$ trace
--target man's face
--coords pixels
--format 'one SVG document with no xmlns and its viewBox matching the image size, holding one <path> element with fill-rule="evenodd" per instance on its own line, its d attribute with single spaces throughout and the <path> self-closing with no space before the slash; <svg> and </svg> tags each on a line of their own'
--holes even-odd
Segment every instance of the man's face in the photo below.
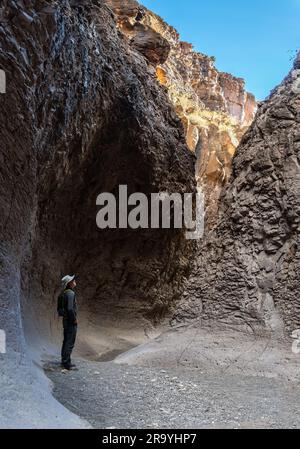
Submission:
<svg viewBox="0 0 300 449">
<path fill-rule="evenodd" d="M 76 283 L 75 278 L 70 284 L 70 286 L 72 289 L 75 288 L 77 284 Z"/>
</svg>

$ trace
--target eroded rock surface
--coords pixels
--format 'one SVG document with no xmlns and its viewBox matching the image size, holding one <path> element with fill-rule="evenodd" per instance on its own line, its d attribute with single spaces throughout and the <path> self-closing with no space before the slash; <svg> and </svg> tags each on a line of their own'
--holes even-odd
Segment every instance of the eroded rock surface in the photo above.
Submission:
<svg viewBox="0 0 300 449">
<path fill-rule="evenodd" d="M 196 175 L 197 180 L 204 190 L 206 198 L 207 218 L 207 224 L 208 230 L 215 223 L 218 207 L 218 199 L 223 186 L 227 183 L 231 173 L 232 158 L 242 137 L 252 122 L 257 106 L 253 95 L 245 91 L 245 84 L 243 80 L 226 73 L 219 72 L 215 67 L 213 58 L 194 51 L 191 44 L 181 41 L 178 32 L 159 17 L 134 0 L 105 0 L 116 15 L 119 27 L 129 40 L 132 46 L 138 49 L 155 67 L 158 80 L 166 89 L 178 115 L 184 124 L 187 143 L 189 147 L 197 156 Z"/>
<path fill-rule="evenodd" d="M 215 318 L 225 323 L 245 324 L 250 329 L 265 327 L 279 334 L 300 328 L 300 290 L 299 285 L 300 267 L 299 228 L 300 220 L 300 167 L 299 163 L 300 145 L 300 53 L 290 74 L 261 107 L 253 125 L 244 137 L 233 161 L 233 173 L 228 186 L 222 194 L 219 220 L 217 225 L 201 246 L 199 256 L 196 260 L 195 269 L 185 294 L 187 299 L 182 310 L 178 312 L 178 317 L 200 317 L 204 319 Z"/>
<path fill-rule="evenodd" d="M 185 319 L 217 320 L 221 323 L 245 326 L 252 330 L 267 328 L 281 335 L 299 326 L 299 276 L 300 170 L 299 166 L 300 58 L 295 62 L 294 70 L 261 108 L 254 124 L 244 137 L 235 158 L 228 188 L 223 191 L 218 225 L 199 246 L 199 255 L 195 258 L 193 245 L 181 231 L 99 231 L 96 227 L 96 196 L 103 191 L 117 194 L 119 184 L 127 184 L 129 192 L 190 192 L 195 189 L 194 170 L 195 158 L 187 148 L 185 137 L 198 156 L 198 179 L 205 185 L 211 182 L 211 195 L 223 186 L 231 171 L 231 160 L 238 142 L 253 117 L 254 98 L 245 94 L 242 81 L 216 71 L 210 58 L 192 52 L 190 44 L 180 43 L 177 32 L 133 1 L 118 2 L 119 25 L 127 36 L 117 30 L 115 16 L 102 1 L 66 0 L 11 1 L 3 0 L 0 10 L 0 66 L 7 74 L 7 93 L 0 96 L 0 193 L 1 238 L 0 243 L 0 328 L 7 332 L 7 352 L 0 355 L 1 428 L 12 423 L 18 427 L 77 426 L 86 425 L 60 407 L 47 392 L 47 387 L 32 368 L 26 340 L 40 343 L 39 353 L 49 353 L 54 340 L 56 358 L 59 339 L 56 303 L 59 277 L 67 273 L 77 273 L 81 333 L 91 337 L 85 345 L 98 348 L 101 339 L 95 330 L 97 326 L 110 331 L 128 325 L 127 336 L 138 328 L 146 334 L 146 323 L 156 323 L 181 296 L 184 280 L 189 277 L 183 299 L 173 319 L 181 322 Z M 176 64 L 171 52 L 181 55 Z M 214 160 L 222 161 L 216 170 Z"/>
<path fill-rule="evenodd" d="M 78 298 L 83 323 L 90 324 L 89 317 L 126 322 L 143 324 L 146 320 L 153 322 L 161 317 L 180 293 L 182 278 L 188 274 L 191 245 L 180 231 L 133 231 L 129 230 L 101 231 L 96 228 L 96 198 L 103 191 L 117 194 L 119 184 L 128 184 L 128 192 L 193 192 L 195 187 L 193 158 L 186 146 L 182 124 L 174 112 L 167 95 L 158 84 L 155 75 L 148 67 L 144 57 L 128 44 L 127 40 L 118 32 L 111 12 L 103 1 L 33 1 L 1 2 L 0 41 L 0 66 L 7 74 L 7 94 L 1 95 L 0 126 L 0 199 L 1 235 L 0 258 L 0 328 L 7 332 L 7 354 L 0 355 L 8 374 L 7 384 L 18 385 L 17 375 L 26 379 L 25 368 L 16 370 L 14 364 L 26 362 L 23 327 L 29 339 L 35 331 L 35 342 L 47 341 L 57 326 L 56 299 L 62 274 L 75 272 L 79 279 Z M 6 384 L 0 391 L 10 391 Z M 24 319 L 22 324 L 20 308 Z"/>
</svg>

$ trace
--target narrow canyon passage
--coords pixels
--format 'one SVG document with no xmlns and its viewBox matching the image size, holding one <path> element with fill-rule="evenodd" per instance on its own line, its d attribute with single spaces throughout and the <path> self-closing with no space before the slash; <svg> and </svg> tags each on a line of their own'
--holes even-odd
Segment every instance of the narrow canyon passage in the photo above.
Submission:
<svg viewBox="0 0 300 449">
<path fill-rule="evenodd" d="M 216 69 L 214 58 L 194 51 L 192 45 L 181 41 L 176 30 L 135 0 L 48 0 L 4 1 L 0 8 L 0 70 L 6 74 L 7 88 L 0 98 L 0 332 L 6 337 L 4 350 L 0 350 L 0 427 L 37 428 L 172 427 L 273 427 L 300 427 L 299 356 L 291 349 L 300 326 L 300 129 L 300 53 L 296 57 L 290 72 L 267 100 L 258 104 L 252 94 L 247 92 L 242 79 Z M 119 199 L 119 186 L 126 186 L 128 192 L 180 194 L 204 192 L 206 229 L 203 240 L 187 240 L 184 229 L 134 229 L 118 227 L 103 230 L 97 227 L 98 195 L 105 192 Z M 78 333 L 74 355 L 79 371 L 64 372 L 59 365 L 63 326 L 57 315 L 57 298 L 61 290 L 61 278 L 68 273 L 77 275 Z"/>
</svg>

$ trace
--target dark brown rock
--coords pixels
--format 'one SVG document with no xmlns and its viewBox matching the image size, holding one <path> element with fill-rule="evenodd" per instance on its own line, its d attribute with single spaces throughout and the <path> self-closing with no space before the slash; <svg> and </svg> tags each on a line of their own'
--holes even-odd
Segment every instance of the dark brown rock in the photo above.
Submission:
<svg viewBox="0 0 300 449">
<path fill-rule="evenodd" d="M 170 49 L 170 45 L 166 39 L 165 39 L 158 33 L 149 27 L 143 25 L 138 22 L 135 28 L 135 35 L 132 39 L 131 42 L 135 49 L 141 53 L 151 62 L 155 65 L 161 64 L 165 63 L 169 55 Z"/>
<path fill-rule="evenodd" d="M 42 329 L 39 340 L 52 332 L 56 324 L 56 295 L 60 287 L 60 279 L 63 274 L 75 272 L 79 278 L 78 294 L 82 317 L 99 314 L 124 322 L 156 322 L 168 311 L 170 304 L 179 297 L 183 277 L 188 274 L 192 244 L 185 239 L 183 231 L 137 230 L 100 231 L 96 226 L 96 198 L 102 192 L 117 193 L 119 184 L 127 184 L 129 192 L 194 192 L 194 159 L 186 147 L 183 129 L 163 88 L 159 86 L 144 58 L 130 46 L 117 29 L 111 12 L 102 1 L 28 1 L 24 2 L 2 1 L 0 24 L 0 67 L 7 73 L 7 93 L 0 96 L 0 143 L 0 214 L 1 220 L 0 243 L 0 329 L 6 329 L 9 350 L 6 361 L 7 370 L 16 371 L 8 362 L 24 351 L 23 326 Z M 24 312 L 25 322 L 21 324 L 20 309 Z"/>
</svg>

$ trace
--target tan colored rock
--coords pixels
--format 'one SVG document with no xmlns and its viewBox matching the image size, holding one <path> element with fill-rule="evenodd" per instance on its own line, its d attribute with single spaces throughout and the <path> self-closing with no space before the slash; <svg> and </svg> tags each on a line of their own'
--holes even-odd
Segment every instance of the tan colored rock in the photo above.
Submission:
<svg viewBox="0 0 300 449">
<path fill-rule="evenodd" d="M 133 46 L 143 54 L 152 63 L 156 64 L 156 73 L 159 83 L 166 87 L 177 114 L 181 119 L 184 125 L 187 143 L 190 150 L 196 153 L 198 160 L 196 168 L 196 176 L 198 183 L 202 185 L 206 196 L 207 218 L 207 225 L 209 229 L 215 223 L 218 204 L 219 192 L 229 179 L 231 172 L 231 160 L 242 137 L 252 122 L 255 114 L 257 105 L 253 95 L 245 91 L 245 84 L 243 80 L 226 73 L 219 72 L 215 67 L 213 58 L 193 51 L 193 46 L 189 43 L 180 41 L 180 37 L 177 31 L 158 16 L 139 4 L 134 0 L 129 0 L 122 2 L 118 0 L 106 0 L 116 15 L 118 24 L 123 33 L 129 38 Z M 158 36 L 166 42 L 168 46 L 161 41 Z"/>
</svg>

